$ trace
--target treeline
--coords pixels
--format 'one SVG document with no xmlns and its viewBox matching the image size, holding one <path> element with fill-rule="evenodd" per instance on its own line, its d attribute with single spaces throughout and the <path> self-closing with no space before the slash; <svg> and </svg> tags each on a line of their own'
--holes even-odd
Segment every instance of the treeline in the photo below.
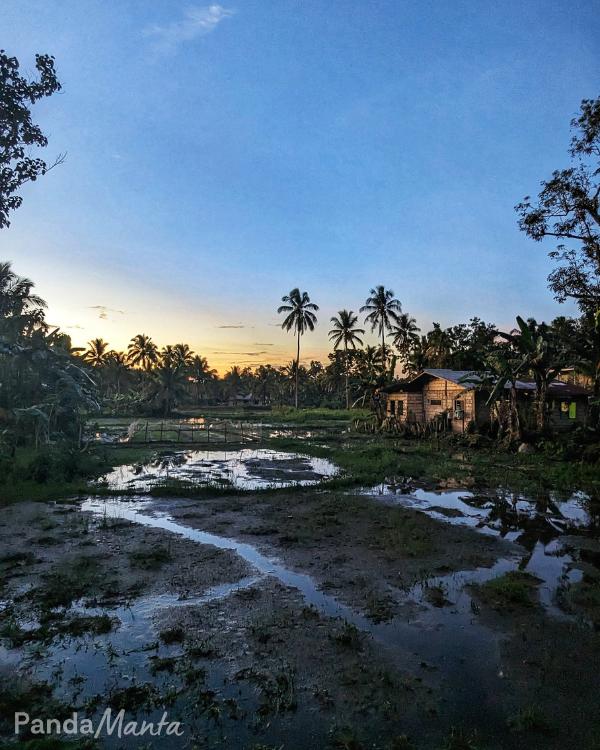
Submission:
<svg viewBox="0 0 600 750">
<path fill-rule="evenodd" d="M 328 407 L 376 406 L 380 390 L 397 378 L 408 378 L 427 368 L 447 368 L 479 373 L 490 383 L 514 383 L 516 379 L 531 378 L 536 382 L 539 396 L 538 430 L 545 430 L 543 401 L 548 384 L 562 369 L 573 367 L 585 383 L 598 388 L 600 352 L 599 317 L 586 313 L 577 318 L 558 317 L 549 324 L 518 318 L 516 330 L 505 333 L 478 318 L 445 329 L 436 323 L 424 335 L 390 289 L 375 286 L 362 309 L 364 324 L 376 332 L 380 342 L 377 346 L 364 345 L 365 329 L 359 327 L 359 314 L 344 309 L 331 319 L 330 338 L 333 350 L 325 362 L 313 361 L 304 366 L 297 357 L 283 367 L 267 364 L 254 368 L 233 366 L 220 378 L 207 360 L 184 342 L 159 348 L 148 334 L 135 335 L 125 351 L 115 351 L 101 337 L 90 341 L 87 348 L 73 348 L 70 337 L 46 324 L 44 301 L 34 293 L 33 282 L 15 274 L 9 263 L 0 264 L 0 423 L 4 441 L 13 444 L 26 440 L 41 444 L 63 436 L 77 438 L 87 415 L 94 412 L 117 415 L 170 415 L 178 408 L 216 404 L 289 405 Z M 305 332 L 298 309 L 311 302 L 308 294 L 293 290 L 284 299 L 293 300 L 283 325 L 301 336 Z M 315 305 L 311 312 L 313 328 L 318 324 Z"/>
<path fill-rule="evenodd" d="M 145 334 L 136 335 L 125 352 L 114 351 L 101 339 L 94 339 L 85 350 L 73 348 L 69 337 L 46 323 L 44 302 L 33 291 L 33 282 L 14 273 L 9 263 L 0 263 L 0 442 L 10 450 L 20 441 L 47 443 L 61 437 L 78 438 L 87 414 L 102 409 L 118 413 L 170 413 L 178 406 L 228 402 L 242 396 L 259 403 L 331 406 L 376 405 L 378 391 L 400 373 L 405 378 L 431 366 L 479 372 L 503 399 L 506 385 L 530 376 L 536 383 L 537 429 L 544 430 L 544 394 L 548 384 L 564 367 L 574 367 L 594 388 L 592 427 L 598 427 L 600 383 L 600 98 L 582 101 L 579 114 L 571 123 L 570 163 L 543 181 L 536 200 L 526 196 L 516 207 L 520 229 L 535 241 L 559 242 L 550 254 L 557 264 L 548 281 L 557 301 L 574 300 L 580 312 L 577 318 L 556 317 L 550 324 L 518 318 L 515 331 L 503 332 L 479 319 L 445 329 L 436 323 L 424 334 L 388 288 L 375 286 L 358 313 L 344 308 L 331 319 L 330 338 L 333 350 L 325 363 L 300 364 L 301 337 L 316 327 L 318 306 L 296 287 L 283 297 L 278 313 L 284 315 L 282 327 L 296 336 L 296 357 L 286 366 L 262 365 L 254 369 L 234 367 L 220 379 L 205 358 L 182 343 L 160 349 Z M 46 147 L 47 139 L 31 117 L 32 104 L 60 90 L 52 56 L 36 55 L 36 79 L 21 77 L 18 61 L 0 51 L 0 109 L 6 113 L 0 146 L 0 230 L 7 231 L 11 213 L 21 205 L 20 187 L 62 161 L 60 155 L 51 165 L 29 154 L 31 146 Z M 362 324 L 378 335 L 378 346 L 364 346 Z"/>
</svg>

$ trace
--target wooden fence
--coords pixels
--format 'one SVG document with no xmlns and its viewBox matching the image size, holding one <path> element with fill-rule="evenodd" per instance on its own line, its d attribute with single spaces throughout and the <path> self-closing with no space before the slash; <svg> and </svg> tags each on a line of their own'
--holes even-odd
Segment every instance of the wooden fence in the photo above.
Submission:
<svg viewBox="0 0 600 750">
<path fill-rule="evenodd" d="M 218 421 L 214 420 L 208 423 L 196 424 L 184 421 L 176 422 L 166 420 L 158 422 L 149 420 L 136 423 L 129 428 L 127 442 L 134 443 L 178 443 L 206 445 L 214 444 L 253 443 L 263 441 L 263 427 L 248 423 L 229 421 Z"/>
</svg>

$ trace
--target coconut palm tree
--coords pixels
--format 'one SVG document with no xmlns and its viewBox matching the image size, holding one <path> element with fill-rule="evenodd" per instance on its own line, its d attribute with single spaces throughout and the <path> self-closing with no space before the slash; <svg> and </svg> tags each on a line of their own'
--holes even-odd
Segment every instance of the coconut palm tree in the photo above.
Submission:
<svg viewBox="0 0 600 750">
<path fill-rule="evenodd" d="M 174 349 L 173 345 L 166 345 L 161 349 L 159 356 L 161 364 L 167 366 L 177 366 L 177 356 Z"/>
<path fill-rule="evenodd" d="M 261 365 L 257 367 L 254 375 L 258 386 L 261 400 L 263 405 L 267 404 L 270 398 L 270 393 L 276 384 L 278 373 L 276 369 L 271 365 L 267 364 L 268 365 Z"/>
<path fill-rule="evenodd" d="M 176 364 L 185 368 L 189 368 L 191 366 L 194 356 L 194 352 L 190 348 L 188 344 L 178 343 L 173 346 L 173 355 Z"/>
<path fill-rule="evenodd" d="M 427 335 L 427 356 L 432 367 L 441 368 L 449 366 L 452 354 L 452 337 L 447 329 L 442 329 L 439 323 L 434 322 L 432 330 Z"/>
<path fill-rule="evenodd" d="M 308 330 L 313 331 L 317 320 L 314 311 L 318 311 L 319 307 L 310 301 L 310 297 L 306 291 L 301 293 L 299 288 L 293 288 L 289 294 L 282 297 L 282 302 L 286 303 L 280 306 L 277 311 L 278 314 L 286 313 L 286 316 L 282 324 L 282 328 L 287 331 L 294 330 L 297 335 L 297 350 L 295 380 L 295 408 L 298 409 L 298 380 L 300 353 L 300 337 Z"/>
<path fill-rule="evenodd" d="M 1 262 L 0 267 L 0 318 L 4 319 L 25 316 L 38 310 L 46 308 L 46 303 L 42 298 L 32 292 L 35 283 L 28 279 L 15 274 L 9 262 Z"/>
<path fill-rule="evenodd" d="M 408 350 L 412 342 L 416 340 L 420 331 L 416 324 L 416 320 L 407 313 L 401 313 L 398 318 L 398 323 L 391 326 L 392 343 L 397 348 L 401 355 L 405 354 Z"/>
<path fill-rule="evenodd" d="M 121 392 L 121 386 L 124 379 L 129 371 L 127 355 L 123 352 L 113 351 L 112 350 L 108 355 L 106 359 L 106 367 L 107 373 L 114 384 L 116 396 L 119 396 Z"/>
<path fill-rule="evenodd" d="M 142 334 L 138 334 L 132 338 L 128 348 L 128 360 L 131 365 L 141 367 L 147 371 L 158 361 L 158 350 L 156 345 L 149 336 Z"/>
<path fill-rule="evenodd" d="M 84 361 L 96 368 L 103 366 L 107 362 L 109 355 L 108 343 L 101 338 L 96 338 L 88 342 L 88 347 L 83 356 Z"/>
<path fill-rule="evenodd" d="M 150 386 L 150 394 L 156 404 L 160 406 L 163 416 L 167 417 L 171 414 L 173 407 L 177 405 L 184 397 L 186 392 L 186 380 L 182 369 L 168 362 L 163 362 L 153 371 Z"/>
<path fill-rule="evenodd" d="M 398 325 L 399 323 L 401 311 L 401 302 L 395 298 L 392 290 L 387 289 L 382 285 L 378 285 L 370 290 L 370 294 L 365 303 L 360 309 L 361 313 L 366 312 L 365 323 L 369 323 L 372 331 L 378 330 L 381 341 L 381 355 L 384 362 L 386 361 L 385 332 L 390 330 L 393 324 Z"/>
<path fill-rule="evenodd" d="M 204 397 L 207 398 L 206 384 L 217 376 L 217 370 L 211 369 L 206 358 L 196 354 L 192 359 L 190 366 L 190 378 L 195 387 L 196 405 L 200 404 L 200 392 L 204 389 Z"/>
<path fill-rule="evenodd" d="M 333 326 L 328 335 L 336 351 L 343 343 L 344 353 L 345 385 L 346 409 L 349 409 L 348 362 L 348 348 L 356 349 L 357 344 L 362 346 L 364 341 L 359 337 L 365 333 L 364 329 L 357 328 L 356 325 L 358 318 L 353 311 L 343 310 L 338 311 L 338 316 L 330 319 Z"/>
<path fill-rule="evenodd" d="M 402 359 L 404 368 L 409 376 L 414 376 L 418 374 L 429 365 L 428 350 L 428 340 L 426 336 L 421 336 L 415 338 L 410 347 Z"/>
</svg>

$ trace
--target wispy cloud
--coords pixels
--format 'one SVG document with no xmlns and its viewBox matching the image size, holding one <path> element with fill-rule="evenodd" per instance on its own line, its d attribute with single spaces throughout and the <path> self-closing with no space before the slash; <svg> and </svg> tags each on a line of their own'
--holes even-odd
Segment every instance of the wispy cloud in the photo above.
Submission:
<svg viewBox="0 0 600 750">
<path fill-rule="evenodd" d="M 154 39 L 156 51 L 166 53 L 173 52 L 182 44 L 213 32 L 221 21 L 234 15 L 235 11 L 216 4 L 206 6 L 193 6 L 186 9 L 183 18 L 163 25 L 153 24 L 146 27 L 143 31 L 143 35 Z"/>
<path fill-rule="evenodd" d="M 121 310 L 112 309 L 103 305 L 95 305 L 88 308 L 90 309 L 98 311 L 98 317 L 103 320 L 107 320 L 109 316 L 109 313 L 113 313 L 122 315 L 126 314 Z"/>
<path fill-rule="evenodd" d="M 246 327 L 245 325 L 240 324 L 238 325 L 217 325 L 216 327 L 219 329 L 242 329 Z"/>
</svg>

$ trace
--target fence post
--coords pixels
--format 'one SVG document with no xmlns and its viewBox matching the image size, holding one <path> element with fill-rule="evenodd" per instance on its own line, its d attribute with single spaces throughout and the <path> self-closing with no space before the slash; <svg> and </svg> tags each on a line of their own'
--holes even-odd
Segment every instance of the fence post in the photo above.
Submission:
<svg viewBox="0 0 600 750">
<path fill-rule="evenodd" d="M 145 430 L 145 437 L 144 442 L 147 443 L 148 443 L 148 421 L 146 421 Z"/>
<path fill-rule="evenodd" d="M 224 430 L 224 441 L 226 445 L 227 443 L 227 424 L 225 421 Z"/>
<path fill-rule="evenodd" d="M 242 445 L 244 441 L 243 428 L 243 423 L 244 422 L 240 421 L 240 437 Z"/>
<path fill-rule="evenodd" d="M 210 444 L 210 423 L 208 423 L 207 426 L 207 445 Z"/>
<path fill-rule="evenodd" d="M 181 442 L 180 441 L 181 429 L 181 424 L 179 424 L 178 427 L 178 432 L 177 443 Z"/>
<path fill-rule="evenodd" d="M 163 430 L 164 422 L 161 421 L 160 434 L 160 442 L 162 442 L 163 438 Z"/>
</svg>

